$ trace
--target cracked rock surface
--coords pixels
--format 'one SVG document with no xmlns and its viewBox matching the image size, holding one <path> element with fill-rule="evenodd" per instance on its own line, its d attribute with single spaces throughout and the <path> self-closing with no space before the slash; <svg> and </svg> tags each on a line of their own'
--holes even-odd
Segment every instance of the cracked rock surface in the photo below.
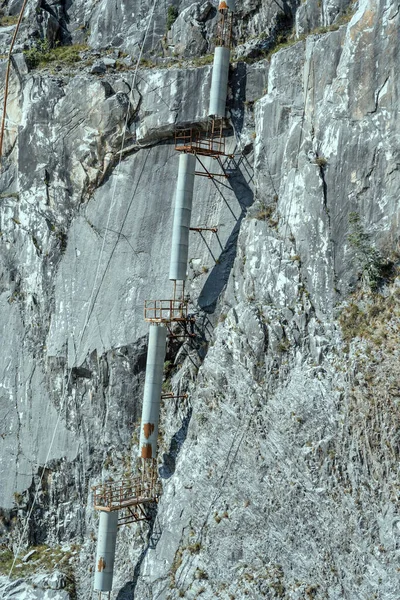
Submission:
<svg viewBox="0 0 400 600">
<path fill-rule="evenodd" d="M 163 493 L 150 522 L 119 529 L 112 600 L 238 599 L 399 599 L 399 334 L 400 328 L 399 217 L 399 6 L 394 0 L 362 0 L 355 4 L 307 1 L 281 11 L 274 2 L 245 1 L 240 5 L 235 25 L 236 53 L 252 60 L 235 62 L 231 67 L 226 138 L 225 178 L 196 177 L 192 225 L 218 229 L 190 235 L 187 291 L 196 321 L 196 340 L 169 343 L 165 367 L 165 388 L 186 398 L 163 401 L 158 460 Z M 155 63 L 134 75 L 134 63 L 120 51 L 136 56 L 152 9 L 137 2 L 77 2 L 30 7 L 21 45 L 30 31 L 63 42 L 89 43 L 79 63 L 28 70 L 22 52 L 16 52 L 12 72 L 3 162 L 0 174 L 0 477 L 0 594 L 7 600 L 59 600 L 91 598 L 97 527 L 90 486 L 111 478 L 115 481 L 138 473 L 137 448 L 149 326 L 143 320 L 144 301 L 172 295 L 168 271 L 178 154 L 173 147 L 175 126 L 205 126 L 212 66 L 195 62 L 199 55 L 211 52 L 216 12 L 215 3 L 177 3 L 178 18 L 166 33 L 166 6 L 156 5 L 154 23 L 144 51 Z M 266 57 L 280 31 L 287 41 L 280 50 Z M 10 580 L 7 575 L 23 532 L 22 549 Z M 0 43 L 6 51 L 10 25 L 0 28 Z M 21 3 L 8 1 L 3 9 L 15 15 Z M 208 158 L 207 170 L 221 168 Z M 0 60 L 1 80 L 7 66 Z"/>
</svg>

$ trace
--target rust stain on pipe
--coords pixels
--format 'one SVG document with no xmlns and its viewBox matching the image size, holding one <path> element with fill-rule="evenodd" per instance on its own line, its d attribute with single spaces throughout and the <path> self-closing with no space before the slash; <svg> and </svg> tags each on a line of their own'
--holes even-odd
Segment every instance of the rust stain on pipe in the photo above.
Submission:
<svg viewBox="0 0 400 600">
<path fill-rule="evenodd" d="M 106 566 L 106 562 L 102 556 L 99 560 L 98 565 L 98 572 L 101 572 L 105 570 Z"/>
<path fill-rule="evenodd" d="M 154 431 L 155 427 L 155 426 L 153 423 L 145 423 L 143 426 L 144 435 L 147 440 Z"/>
<path fill-rule="evenodd" d="M 152 458 L 152 445 L 150 444 L 146 444 L 142 446 L 141 451 L 141 458 L 148 459 L 148 458 Z"/>
</svg>

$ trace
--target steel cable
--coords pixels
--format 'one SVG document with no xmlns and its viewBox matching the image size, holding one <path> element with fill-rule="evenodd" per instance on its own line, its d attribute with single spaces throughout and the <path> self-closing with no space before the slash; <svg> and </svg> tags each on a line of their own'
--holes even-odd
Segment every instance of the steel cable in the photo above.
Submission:
<svg viewBox="0 0 400 600">
<path fill-rule="evenodd" d="M 128 108 L 125 121 L 120 154 L 117 166 L 115 170 L 114 182 L 112 192 L 112 198 L 110 204 L 105 232 L 98 260 L 94 282 L 85 317 L 84 327 L 82 329 L 75 352 L 75 358 L 74 363 L 77 359 L 84 334 L 88 325 L 91 313 L 93 309 L 92 302 L 96 300 L 98 292 L 95 292 L 99 274 L 112 212 L 114 206 L 117 186 L 117 176 L 123 157 L 122 150 L 124 146 L 127 132 L 129 117 L 129 110 Z M 28 526 L 32 513 L 38 498 L 39 492 L 49 460 L 51 451 L 53 446 L 66 398 L 68 388 L 71 378 L 73 366 L 70 366 L 69 372 L 63 395 L 60 403 L 60 407 L 57 420 L 54 429 L 42 471 L 31 506 L 29 511 L 18 543 L 17 548 L 8 576 L 10 578 L 15 567 Z M 156 5 L 156 0 L 154 0 L 149 20 L 137 60 L 132 80 L 129 98 L 131 105 L 133 98 L 133 93 L 136 82 L 137 74 L 143 51 L 153 17 Z M 26 6 L 27 0 L 24 1 L 23 10 Z"/>
<path fill-rule="evenodd" d="M 24 0 L 24 2 L 21 8 L 15 30 L 11 41 L 10 48 L 8 54 L 6 74 L 5 81 L 4 100 L 3 105 L 3 112 L 1 124 L 0 137 L 0 167 L 1 165 L 3 144 L 5 125 L 6 114 L 8 97 L 9 81 L 11 64 L 12 52 L 19 30 L 27 3 L 28 0 Z"/>
</svg>

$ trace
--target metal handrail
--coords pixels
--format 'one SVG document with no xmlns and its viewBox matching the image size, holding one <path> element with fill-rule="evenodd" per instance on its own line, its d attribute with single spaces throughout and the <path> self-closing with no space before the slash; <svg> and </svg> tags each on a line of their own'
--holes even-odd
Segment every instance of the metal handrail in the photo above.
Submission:
<svg viewBox="0 0 400 600">
<path fill-rule="evenodd" d="M 167 299 L 162 299 L 160 300 L 146 300 L 144 308 L 144 319 L 150 321 L 161 321 L 166 322 L 187 320 L 187 309 L 188 311 L 187 303 L 181 300 Z"/>
<path fill-rule="evenodd" d="M 159 492 L 156 478 L 155 477 L 148 481 L 143 481 L 139 478 L 117 482 L 107 482 L 93 487 L 94 505 L 96 507 L 106 508 L 110 510 L 118 510 L 129 501 L 136 502 L 151 501 L 157 497 Z"/>
<path fill-rule="evenodd" d="M 217 123 L 213 118 L 207 131 L 203 133 L 198 129 L 193 128 L 175 131 L 175 149 L 178 151 L 184 151 L 208 155 L 212 156 L 224 154 L 225 152 L 225 138 L 223 135 L 223 128 L 222 121 Z"/>
</svg>

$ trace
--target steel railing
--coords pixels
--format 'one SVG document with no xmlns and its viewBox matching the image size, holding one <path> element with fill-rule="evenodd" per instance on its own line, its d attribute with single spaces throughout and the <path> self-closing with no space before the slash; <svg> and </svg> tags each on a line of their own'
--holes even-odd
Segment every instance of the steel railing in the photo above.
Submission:
<svg viewBox="0 0 400 600">
<path fill-rule="evenodd" d="M 202 155 L 214 156 L 225 155 L 225 138 L 223 135 L 223 126 L 222 121 L 217 122 L 215 119 L 212 119 L 207 131 L 203 132 L 197 128 L 193 128 L 182 130 L 176 130 L 175 135 L 175 149 L 178 151 L 184 151 Z"/>
<path fill-rule="evenodd" d="M 147 481 L 142 481 L 140 477 L 128 480 L 124 480 L 117 482 L 109 482 L 92 487 L 93 492 L 94 506 L 97 508 L 102 508 L 110 510 L 118 510 L 130 504 L 153 501 L 158 497 L 160 490 L 159 484 L 155 477 Z"/>
<path fill-rule="evenodd" d="M 187 309 L 188 311 L 187 303 L 180 300 L 169 299 L 165 300 L 145 300 L 144 317 L 146 321 L 162 322 L 183 321 L 187 321 Z"/>
</svg>

